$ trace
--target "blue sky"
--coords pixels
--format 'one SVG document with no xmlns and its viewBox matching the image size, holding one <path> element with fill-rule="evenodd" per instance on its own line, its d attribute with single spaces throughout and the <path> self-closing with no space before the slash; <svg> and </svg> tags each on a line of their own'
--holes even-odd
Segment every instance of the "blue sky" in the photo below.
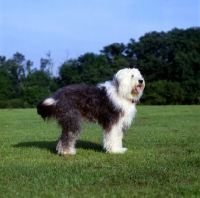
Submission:
<svg viewBox="0 0 200 198">
<path fill-rule="evenodd" d="M 25 56 L 26 60 L 30 60 L 34 62 L 34 67 L 39 68 L 40 64 L 40 59 L 46 57 L 46 53 L 49 51 L 56 67 L 63 63 L 66 59 L 75 58 L 87 52 L 91 52 L 98 53 L 105 46 L 117 42 L 127 44 L 131 38 L 137 40 L 147 32 L 156 31 L 168 31 L 176 27 L 182 29 L 200 26 L 200 0 L 109 0 L 45 0 L 0 0 L 0 56 L 4 55 L 7 59 L 12 58 L 13 54 L 17 52 L 21 53 Z"/>
</svg>

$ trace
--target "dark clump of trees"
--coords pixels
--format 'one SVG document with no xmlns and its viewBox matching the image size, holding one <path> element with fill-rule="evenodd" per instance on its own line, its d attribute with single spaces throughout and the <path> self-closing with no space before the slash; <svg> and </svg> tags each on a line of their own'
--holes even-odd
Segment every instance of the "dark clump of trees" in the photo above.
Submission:
<svg viewBox="0 0 200 198">
<path fill-rule="evenodd" d="M 131 39 L 128 44 L 118 43 L 114 43 L 104 47 L 100 50 L 100 54 L 88 53 L 80 56 L 76 59 L 69 59 L 59 66 L 59 76 L 53 76 L 52 73 L 53 62 L 49 51 L 46 58 L 41 58 L 40 69 L 32 69 L 33 62 L 25 59 L 25 56 L 19 53 L 15 53 L 11 59 L 8 59 L 4 56 L 0 56 L 0 108 L 27 108 L 34 107 L 39 100 L 49 95 L 61 87 L 71 84 L 75 84 L 84 83 L 90 85 L 95 85 L 101 82 L 112 79 L 114 73 L 121 69 L 126 67 L 131 68 L 135 67 L 139 69 L 145 78 L 146 86 L 144 94 L 141 100 L 141 104 L 155 105 L 178 104 L 200 104 L 200 28 L 190 28 L 185 30 L 179 29 L 174 29 L 168 32 L 150 32 L 139 38 L 139 42 Z"/>
</svg>

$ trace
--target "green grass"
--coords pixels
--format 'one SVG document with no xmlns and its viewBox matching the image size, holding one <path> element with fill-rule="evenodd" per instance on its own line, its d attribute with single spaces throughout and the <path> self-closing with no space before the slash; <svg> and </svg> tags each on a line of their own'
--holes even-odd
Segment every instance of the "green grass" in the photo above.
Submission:
<svg viewBox="0 0 200 198">
<path fill-rule="evenodd" d="M 52 197 L 56 198 L 77 197 L 85 198 L 94 197 L 160 197 L 200 197 L 200 106 L 137 106 L 138 112 L 134 121 L 131 127 L 126 133 L 123 142 L 124 147 L 128 147 L 128 151 L 124 154 L 106 154 L 102 149 L 102 139 L 101 128 L 94 124 L 84 124 L 83 133 L 79 136 L 76 147 L 78 153 L 74 156 L 60 156 L 56 154 L 55 149 L 56 141 L 60 135 L 60 129 L 55 122 L 44 122 L 37 114 L 35 109 L 13 110 L 0 110 L 0 197 L 3 198 Z"/>
</svg>

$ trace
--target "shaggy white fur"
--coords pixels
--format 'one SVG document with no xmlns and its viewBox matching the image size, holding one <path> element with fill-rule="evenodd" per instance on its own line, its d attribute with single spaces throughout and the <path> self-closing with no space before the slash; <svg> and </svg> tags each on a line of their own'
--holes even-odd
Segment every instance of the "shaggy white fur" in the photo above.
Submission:
<svg viewBox="0 0 200 198">
<path fill-rule="evenodd" d="M 123 115 L 122 113 L 121 118 L 117 124 L 113 125 L 112 129 L 109 132 L 105 131 L 103 133 L 103 142 L 104 146 L 103 146 L 106 151 L 110 153 L 123 153 L 128 149 L 122 147 L 122 140 L 124 132 L 131 124 L 134 117 L 137 111 L 136 108 L 136 102 L 141 98 L 145 84 L 144 80 L 138 69 L 129 69 L 125 69 L 119 70 L 116 74 L 113 79 L 113 81 L 108 81 L 103 84 L 100 84 L 100 86 L 105 86 L 109 97 L 112 102 L 114 103 L 116 108 L 122 109 Z"/>
</svg>

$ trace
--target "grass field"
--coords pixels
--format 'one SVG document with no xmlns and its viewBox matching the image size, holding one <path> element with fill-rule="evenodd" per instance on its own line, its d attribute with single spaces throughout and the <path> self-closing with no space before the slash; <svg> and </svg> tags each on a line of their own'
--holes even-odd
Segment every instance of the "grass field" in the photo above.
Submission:
<svg viewBox="0 0 200 198">
<path fill-rule="evenodd" d="M 60 135 L 60 131 L 55 122 L 44 122 L 37 114 L 35 109 L 0 110 L 0 198 L 11 198 L 15 197 L 24 198 L 30 197 L 53 198 L 79 197 L 83 198 L 98 197 L 128 197 L 184 197 L 193 198 L 200 197 L 200 106 L 137 106 L 138 112 L 134 121 L 131 127 L 126 133 L 123 142 L 124 147 L 128 147 L 128 151 L 124 154 L 106 154 L 102 149 L 102 139 L 101 128 L 94 124 L 84 124 L 83 131 L 79 137 L 76 145 L 77 153 L 75 156 L 60 156 L 56 154 L 55 149 L 56 141 Z"/>
</svg>

